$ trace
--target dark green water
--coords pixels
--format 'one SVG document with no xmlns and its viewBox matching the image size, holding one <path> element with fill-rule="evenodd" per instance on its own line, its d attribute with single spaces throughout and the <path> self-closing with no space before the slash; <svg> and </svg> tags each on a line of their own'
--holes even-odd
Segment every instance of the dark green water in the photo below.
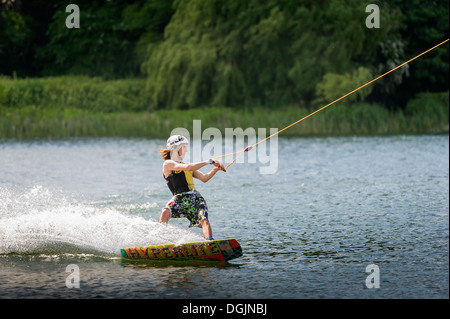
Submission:
<svg viewBox="0 0 450 319">
<path fill-rule="evenodd" d="M 278 139 L 276 174 L 260 174 L 261 163 L 234 163 L 226 173 L 219 172 L 207 185 L 196 181 L 197 188 L 207 200 L 214 238 L 236 238 L 242 244 L 244 256 L 227 264 L 130 263 L 121 259 L 119 249 L 128 246 L 202 240 L 201 229 L 187 229 L 189 221 L 172 219 L 167 228 L 158 224 L 160 211 L 171 196 L 161 175 L 161 162 L 157 149 L 165 146 L 162 140 L 124 139 L 0 140 L 0 298 L 251 298 L 449 298 L 449 137 L 445 135 L 419 136 L 313 138 Z M 375 264 L 379 270 L 379 288 L 368 288 L 366 267 Z M 79 288 L 67 288 L 66 280 L 71 274 L 66 268 L 75 264 L 79 271 Z"/>
</svg>

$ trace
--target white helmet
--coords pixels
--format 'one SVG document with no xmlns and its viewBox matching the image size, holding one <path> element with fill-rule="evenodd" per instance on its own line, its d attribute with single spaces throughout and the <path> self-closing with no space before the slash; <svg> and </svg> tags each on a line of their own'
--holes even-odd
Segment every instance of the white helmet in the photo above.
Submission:
<svg viewBox="0 0 450 319">
<path fill-rule="evenodd" d="M 177 148 L 179 145 L 184 144 L 188 144 L 188 141 L 184 136 L 180 135 L 173 135 L 168 138 L 166 145 L 167 149 L 168 149 L 172 150 Z"/>
</svg>

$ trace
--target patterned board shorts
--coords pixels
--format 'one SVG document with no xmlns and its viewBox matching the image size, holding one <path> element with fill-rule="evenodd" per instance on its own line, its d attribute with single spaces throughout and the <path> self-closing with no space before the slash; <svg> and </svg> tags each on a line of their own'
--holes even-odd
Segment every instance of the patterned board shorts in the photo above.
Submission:
<svg viewBox="0 0 450 319">
<path fill-rule="evenodd" d="M 174 195 L 164 208 L 168 208 L 171 214 L 171 218 L 181 218 L 186 217 L 190 222 L 189 227 L 201 227 L 200 222 L 205 219 L 208 219 L 208 209 L 206 203 L 204 199 L 199 193 L 191 191 Z"/>
</svg>

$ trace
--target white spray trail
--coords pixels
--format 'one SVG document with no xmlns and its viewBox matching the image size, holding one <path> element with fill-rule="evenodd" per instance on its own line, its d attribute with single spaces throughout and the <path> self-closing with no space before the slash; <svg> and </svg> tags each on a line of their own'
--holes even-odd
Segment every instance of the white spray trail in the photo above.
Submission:
<svg viewBox="0 0 450 319">
<path fill-rule="evenodd" d="M 120 255 L 120 248 L 168 243 L 178 243 L 203 240 L 200 235 L 178 227 L 170 225 L 166 226 L 160 225 L 158 221 L 127 213 L 114 207 L 100 207 L 93 205 L 69 202 L 64 196 L 56 195 L 41 187 L 36 187 L 22 194 L 18 194 L 7 189 L 0 187 L 0 254 L 47 254 L 88 253 L 114 255 Z M 145 204 L 149 207 L 154 204 Z"/>
</svg>

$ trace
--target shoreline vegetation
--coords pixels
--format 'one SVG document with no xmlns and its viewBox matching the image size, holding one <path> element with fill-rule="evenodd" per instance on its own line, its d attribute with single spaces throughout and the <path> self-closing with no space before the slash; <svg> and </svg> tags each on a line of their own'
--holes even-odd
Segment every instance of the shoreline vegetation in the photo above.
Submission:
<svg viewBox="0 0 450 319">
<path fill-rule="evenodd" d="M 0 77 L 0 138 L 85 137 L 104 137 L 108 136 L 166 138 L 174 128 L 182 127 L 192 131 L 193 120 L 201 120 L 202 130 L 209 127 L 215 127 L 224 132 L 225 128 L 276 128 L 281 129 L 306 116 L 326 104 L 310 107 L 301 107 L 293 105 L 268 107 L 254 106 L 212 106 L 188 109 L 174 109 L 150 108 L 152 97 L 146 87 L 146 80 L 138 78 L 113 80 L 105 80 L 81 76 L 61 76 L 48 78 L 16 79 Z M 384 134 L 408 134 L 449 133 L 449 91 L 437 93 L 419 93 L 411 98 L 404 109 L 388 110 L 384 105 L 359 102 L 347 103 L 343 100 L 284 131 L 283 136 L 373 135 Z"/>
</svg>

